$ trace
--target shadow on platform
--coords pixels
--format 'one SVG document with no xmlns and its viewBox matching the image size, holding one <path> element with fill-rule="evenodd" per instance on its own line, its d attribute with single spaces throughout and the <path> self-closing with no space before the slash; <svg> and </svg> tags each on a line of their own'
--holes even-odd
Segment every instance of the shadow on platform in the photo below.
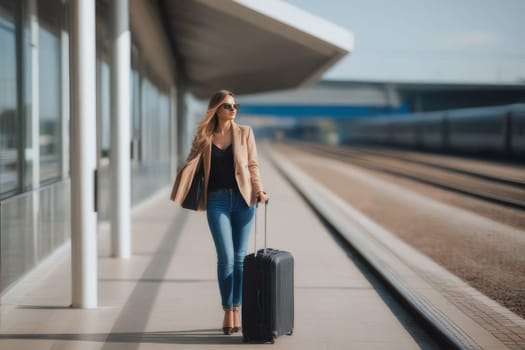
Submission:
<svg viewBox="0 0 525 350">
<path fill-rule="evenodd" d="M 108 333 L 97 333 L 91 334 L 87 333 L 69 333 L 47 334 L 0 334 L 0 339 L 38 340 L 84 341 L 110 343 L 135 343 L 137 347 L 141 344 L 145 343 L 168 344 L 238 344 L 243 343 L 242 337 L 236 336 L 224 336 L 221 329 L 202 329 L 198 330 L 189 330 L 156 332 L 138 332 Z"/>
</svg>

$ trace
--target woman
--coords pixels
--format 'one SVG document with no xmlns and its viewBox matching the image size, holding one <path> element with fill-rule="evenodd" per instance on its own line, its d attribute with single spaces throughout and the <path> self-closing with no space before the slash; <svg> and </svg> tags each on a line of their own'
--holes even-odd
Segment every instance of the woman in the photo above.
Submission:
<svg viewBox="0 0 525 350">
<path fill-rule="evenodd" d="M 240 310 L 242 295 L 243 262 L 253 219 L 256 201 L 268 202 L 269 197 L 263 190 L 258 167 L 256 146 L 253 132 L 250 127 L 238 125 L 234 121 L 239 106 L 235 101 L 233 92 L 221 89 L 210 97 L 207 114 L 199 124 L 192 145 L 192 149 L 185 165 L 178 174 L 171 198 L 181 204 L 187 194 L 195 170 L 201 155 L 204 169 L 204 194 L 199 203 L 199 210 L 206 210 L 208 223 L 215 245 L 218 259 L 217 272 L 221 299 L 224 312 L 223 333 L 229 335 L 240 330 Z M 190 177 L 183 174 L 185 167 L 188 171 Z"/>
</svg>

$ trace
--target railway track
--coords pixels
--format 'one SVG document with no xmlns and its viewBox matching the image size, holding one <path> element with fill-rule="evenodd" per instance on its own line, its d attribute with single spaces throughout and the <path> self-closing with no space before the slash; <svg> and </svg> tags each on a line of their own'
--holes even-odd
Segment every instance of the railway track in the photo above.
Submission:
<svg viewBox="0 0 525 350">
<path fill-rule="evenodd" d="M 390 272 L 394 263 L 384 261 L 384 255 L 366 254 L 371 242 L 358 236 L 359 230 L 339 217 L 340 213 L 353 213 L 343 209 L 344 205 L 336 204 L 335 209 L 326 204 L 331 197 L 323 197 L 323 192 L 316 189 L 314 182 L 321 184 L 337 199 L 345 202 L 378 226 L 366 226 L 365 232 L 374 235 L 374 227 L 384 229 L 418 250 L 479 291 L 508 308 L 523 315 L 523 279 L 514 273 L 523 269 L 523 232 L 507 226 L 502 226 L 497 220 L 490 222 L 480 215 L 473 215 L 457 206 L 448 206 L 445 201 L 439 205 L 430 197 L 427 202 L 422 196 L 411 196 L 407 188 L 389 185 L 399 183 L 393 179 L 377 178 L 355 168 L 367 161 L 370 166 L 372 155 L 362 151 L 349 152 L 346 148 L 340 156 L 333 153 L 338 147 L 324 146 L 301 143 L 272 145 L 279 156 L 282 169 L 288 169 L 287 162 L 292 163 L 314 181 L 304 183 L 299 173 L 287 171 L 287 177 L 296 187 L 315 209 L 364 256 L 369 263 L 376 262 L 375 268 L 379 271 L 384 267 Z M 505 311 L 487 310 L 487 304 L 476 299 L 461 286 L 454 286 L 441 277 L 433 274 L 431 268 L 423 266 L 422 262 L 416 259 L 411 265 L 432 287 L 424 287 L 421 291 L 435 290 L 474 321 L 478 314 L 484 317 Z M 452 329 L 459 330 L 457 323 L 452 327 L 438 325 L 445 309 L 436 308 L 436 303 L 432 302 L 417 311 L 424 315 L 426 306 L 433 305 L 427 316 L 431 323 L 445 335 Z M 458 348 L 485 348 L 479 344 L 465 346 L 469 339 L 452 335 L 450 339 L 459 341 Z M 522 334 L 522 326 L 513 327 L 507 324 L 501 327 L 505 333 Z M 396 245 L 383 236 L 376 236 L 381 246 L 390 249 Z M 429 299 L 418 296 L 413 300 L 406 299 L 407 304 L 417 308 L 416 302 Z M 409 259 L 416 257 L 412 253 L 397 251 L 396 256 Z M 510 212 L 505 208 L 491 207 L 495 213 Z M 393 276 L 409 276 L 405 273 L 395 272 L 390 275 L 385 274 L 387 279 Z M 488 331 L 501 341 L 510 344 L 510 340 Z M 361 217 L 354 213 L 350 215 L 354 221 Z M 454 176 L 467 176 L 451 171 Z M 393 281 L 394 288 L 403 286 Z M 450 316 L 450 320 L 457 320 L 456 316 Z M 518 341 L 515 348 L 522 348 Z M 399 295 L 405 296 L 401 289 Z M 337 165 L 338 160 L 344 161 Z"/>
<path fill-rule="evenodd" d="M 493 165 L 483 171 L 472 169 L 471 165 L 474 161 L 467 161 L 466 165 L 464 159 L 458 159 L 452 161 L 445 156 L 422 154 L 414 152 L 399 151 L 390 149 L 378 149 L 359 147 L 358 150 L 372 155 L 392 157 L 413 163 L 420 164 L 457 173 L 471 176 L 503 184 L 525 189 L 525 168 L 515 170 L 513 175 L 493 174 L 490 172 L 496 172 Z"/>
<path fill-rule="evenodd" d="M 364 168 L 410 179 L 421 183 L 456 192 L 501 205 L 525 210 L 525 182 L 515 178 L 507 178 L 468 169 L 464 167 L 441 164 L 437 161 L 424 159 L 424 156 L 416 157 L 410 157 L 395 151 L 384 151 L 306 143 L 300 143 L 301 147 L 317 153 L 326 155 Z"/>
</svg>

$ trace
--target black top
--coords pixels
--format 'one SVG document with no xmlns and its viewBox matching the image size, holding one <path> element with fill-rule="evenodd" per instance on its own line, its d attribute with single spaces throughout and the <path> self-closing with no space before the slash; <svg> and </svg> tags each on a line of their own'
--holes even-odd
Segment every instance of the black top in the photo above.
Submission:
<svg viewBox="0 0 525 350">
<path fill-rule="evenodd" d="M 211 162 L 210 177 L 208 183 L 208 192 L 213 192 L 223 188 L 232 189 L 237 186 L 234 173 L 233 147 L 231 143 L 224 151 L 212 143 Z"/>
</svg>

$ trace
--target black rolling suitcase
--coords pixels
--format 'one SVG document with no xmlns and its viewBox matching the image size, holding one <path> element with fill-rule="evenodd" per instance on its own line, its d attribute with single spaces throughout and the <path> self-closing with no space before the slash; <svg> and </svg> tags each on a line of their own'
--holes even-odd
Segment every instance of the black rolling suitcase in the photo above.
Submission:
<svg viewBox="0 0 525 350">
<path fill-rule="evenodd" d="M 242 328 L 244 342 L 273 342 L 276 337 L 283 334 L 292 335 L 294 325 L 294 294 L 293 257 L 289 252 L 266 248 L 267 204 L 265 204 L 265 248 L 248 255 L 244 258 L 243 287 Z M 255 224 L 255 242 L 257 235 L 257 218 Z"/>
</svg>

